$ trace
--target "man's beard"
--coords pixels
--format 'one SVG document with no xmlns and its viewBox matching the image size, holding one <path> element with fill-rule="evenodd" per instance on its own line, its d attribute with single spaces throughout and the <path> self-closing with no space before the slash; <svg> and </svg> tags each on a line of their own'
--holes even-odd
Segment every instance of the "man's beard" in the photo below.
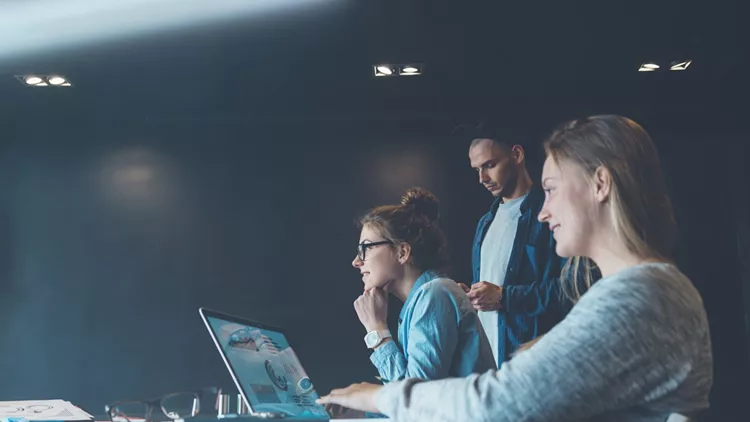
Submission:
<svg viewBox="0 0 750 422">
<path fill-rule="evenodd" d="M 510 197 L 516 189 L 518 177 L 518 173 L 514 171 L 509 173 L 508 177 L 505 182 L 497 192 L 495 196 L 497 198 Z"/>
</svg>

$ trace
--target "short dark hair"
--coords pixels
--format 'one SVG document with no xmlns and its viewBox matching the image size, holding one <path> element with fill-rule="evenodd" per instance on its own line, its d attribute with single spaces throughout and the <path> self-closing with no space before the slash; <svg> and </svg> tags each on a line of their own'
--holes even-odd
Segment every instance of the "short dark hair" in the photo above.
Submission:
<svg viewBox="0 0 750 422">
<path fill-rule="evenodd" d="M 507 152 L 511 150 L 513 145 L 498 137 L 484 136 L 479 136 L 473 138 L 470 143 L 469 148 L 473 148 L 483 141 L 489 141 L 503 150 Z"/>
<path fill-rule="evenodd" d="M 463 142 L 468 142 L 470 148 L 474 146 L 483 139 L 488 139 L 505 150 L 509 150 L 515 145 L 519 145 L 526 149 L 526 144 L 525 140 L 521 134 L 515 131 L 506 129 L 501 129 L 497 126 L 486 122 L 482 122 L 475 125 L 460 125 L 453 130 L 453 134 L 463 140 Z"/>
</svg>

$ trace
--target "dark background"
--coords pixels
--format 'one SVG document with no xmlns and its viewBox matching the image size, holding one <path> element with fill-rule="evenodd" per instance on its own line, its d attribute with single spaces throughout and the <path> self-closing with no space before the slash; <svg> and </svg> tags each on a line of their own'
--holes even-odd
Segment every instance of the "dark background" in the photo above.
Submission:
<svg viewBox="0 0 750 422">
<path fill-rule="evenodd" d="M 536 144 L 559 122 L 582 114 L 624 113 L 643 125 L 658 145 L 682 234 L 680 264 L 702 293 L 711 324 L 715 364 L 712 417 L 717 421 L 747 413 L 750 332 L 747 324 L 750 306 L 748 175 L 748 56 L 740 23 L 741 3 L 631 2 L 545 2 L 517 5 L 477 2 L 460 6 L 441 1 L 327 2 L 324 7 L 233 20 L 220 26 L 200 27 L 91 44 L 0 57 L 0 399 L 65 398 L 98 415 L 107 402 L 211 385 L 234 388 L 196 310 L 203 305 L 284 327 L 319 391 L 374 377 L 352 303 L 362 289 L 358 274 L 350 266 L 358 236 L 353 220 L 371 206 L 397 202 L 405 187 L 420 185 L 433 190 L 443 203 L 441 221 L 450 243 L 455 280 L 470 280 L 470 248 L 476 222 L 492 202 L 468 165 L 467 142 L 450 135 L 456 125 L 487 120 L 519 134 L 517 139 Z M 408 78 L 373 78 L 371 65 L 383 62 L 425 62 L 426 75 Z M 75 83 L 70 89 L 26 88 L 12 76 L 30 73 L 62 73 Z M 636 73 L 643 60 L 694 59 L 687 72 Z"/>
</svg>

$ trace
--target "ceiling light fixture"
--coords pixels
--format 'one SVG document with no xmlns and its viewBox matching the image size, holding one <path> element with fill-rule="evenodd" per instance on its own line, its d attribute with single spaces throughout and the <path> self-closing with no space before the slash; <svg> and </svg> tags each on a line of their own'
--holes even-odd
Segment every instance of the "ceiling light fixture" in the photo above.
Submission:
<svg viewBox="0 0 750 422">
<path fill-rule="evenodd" d="M 687 70 L 687 68 L 691 65 L 692 61 L 690 60 L 686 60 L 688 61 L 684 61 L 678 62 L 676 61 L 671 63 L 670 70 L 673 71 L 682 71 Z"/>
<path fill-rule="evenodd" d="M 642 64 L 638 70 L 640 72 L 651 72 L 656 70 L 660 68 L 661 67 L 657 64 L 649 62 L 647 62 Z"/>
<path fill-rule="evenodd" d="M 34 86 L 40 84 L 45 81 L 41 78 L 36 76 L 28 76 L 24 78 L 23 82 L 28 85 Z"/>
<path fill-rule="evenodd" d="M 57 86 L 65 84 L 67 82 L 66 79 L 60 76 L 52 76 L 48 78 L 48 80 L 49 84 Z"/>
<path fill-rule="evenodd" d="M 380 64 L 382 65 L 375 65 L 374 68 L 375 76 L 392 76 L 394 73 L 392 66 L 388 65 L 384 65 Z"/>
<path fill-rule="evenodd" d="M 409 64 L 407 65 L 401 66 L 399 69 L 399 74 L 404 76 L 421 75 L 422 73 L 422 65 L 416 64 Z"/>
<path fill-rule="evenodd" d="M 421 64 L 396 64 L 392 65 L 386 64 L 377 64 L 373 66 L 374 76 L 410 76 L 423 74 L 424 66 Z"/>
<path fill-rule="evenodd" d="M 72 86 L 69 80 L 63 76 L 57 75 L 44 76 L 30 75 L 15 75 L 15 78 L 25 85 L 38 87 L 39 86 L 45 86 L 68 87 Z"/>
</svg>

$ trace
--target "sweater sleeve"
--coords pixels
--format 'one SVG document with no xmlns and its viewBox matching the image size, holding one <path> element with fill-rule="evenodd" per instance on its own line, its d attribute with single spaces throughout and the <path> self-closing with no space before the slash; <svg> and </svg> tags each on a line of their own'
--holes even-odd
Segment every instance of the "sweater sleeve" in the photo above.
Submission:
<svg viewBox="0 0 750 422">
<path fill-rule="evenodd" d="M 634 279 L 630 280 L 611 280 L 595 285 L 581 300 L 566 318 L 531 348 L 505 363 L 499 371 L 490 371 L 465 378 L 427 382 L 411 379 L 385 386 L 375 398 L 379 409 L 397 421 L 448 421 L 463 420 L 504 422 L 583 420 L 612 410 L 633 406 L 643 400 L 667 394 L 681 384 L 691 370 L 690 348 L 685 339 L 687 332 L 677 328 L 673 318 L 685 318 L 658 282 Z"/>
</svg>

